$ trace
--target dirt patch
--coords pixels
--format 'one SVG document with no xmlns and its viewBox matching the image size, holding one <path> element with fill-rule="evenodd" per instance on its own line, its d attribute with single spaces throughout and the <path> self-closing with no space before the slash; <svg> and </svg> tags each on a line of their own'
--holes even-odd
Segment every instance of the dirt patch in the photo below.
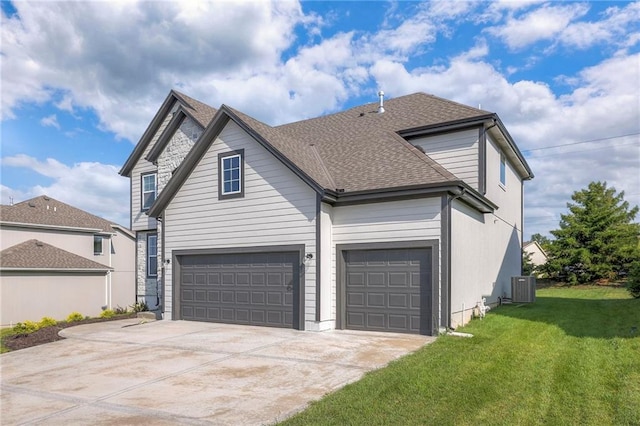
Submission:
<svg viewBox="0 0 640 426">
<path fill-rule="evenodd" d="M 12 351 L 23 349 L 30 347 L 65 339 L 58 334 L 62 329 L 75 326 L 94 323 L 132 318 L 136 318 L 137 313 L 129 313 L 131 314 L 118 315 L 112 318 L 93 318 L 72 322 L 60 322 L 56 325 L 42 328 L 32 333 L 11 335 L 6 336 L 2 339 L 3 346 Z"/>
</svg>

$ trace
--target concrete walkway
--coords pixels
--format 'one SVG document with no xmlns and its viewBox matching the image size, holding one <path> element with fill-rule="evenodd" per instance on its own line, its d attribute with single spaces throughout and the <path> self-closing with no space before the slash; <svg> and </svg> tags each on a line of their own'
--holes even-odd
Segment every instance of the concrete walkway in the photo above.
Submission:
<svg viewBox="0 0 640 426">
<path fill-rule="evenodd" d="M 303 409 L 308 403 L 359 379 L 367 371 L 378 368 L 432 341 L 432 337 L 398 334 L 345 331 L 306 332 L 284 329 L 179 321 L 161 321 L 142 323 L 138 318 L 73 327 L 61 331 L 66 340 L 0 355 L 1 395 L 0 424 L 121 425 L 139 424 L 170 425 L 258 425 L 275 423 Z"/>
</svg>

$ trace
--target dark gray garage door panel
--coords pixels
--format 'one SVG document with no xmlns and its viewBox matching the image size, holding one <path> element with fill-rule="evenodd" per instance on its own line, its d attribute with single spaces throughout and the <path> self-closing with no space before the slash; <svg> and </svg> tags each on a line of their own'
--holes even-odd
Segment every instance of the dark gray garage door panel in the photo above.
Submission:
<svg viewBox="0 0 640 426">
<path fill-rule="evenodd" d="M 277 253 L 198 255 L 183 256 L 180 261 L 180 309 L 182 319 L 188 320 L 285 327 L 293 327 L 294 297 L 294 288 L 298 285 L 299 253 Z"/>
<path fill-rule="evenodd" d="M 428 332 L 428 323 L 430 318 L 431 294 L 431 249 L 386 249 L 384 250 L 353 250 L 345 252 L 346 276 L 346 328 L 352 329 L 414 333 Z"/>
</svg>

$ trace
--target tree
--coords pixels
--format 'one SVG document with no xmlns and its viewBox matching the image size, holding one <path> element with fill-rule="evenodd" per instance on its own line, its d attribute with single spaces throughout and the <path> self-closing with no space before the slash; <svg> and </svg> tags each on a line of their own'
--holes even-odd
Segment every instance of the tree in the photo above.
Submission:
<svg viewBox="0 0 640 426">
<path fill-rule="evenodd" d="M 522 273 L 525 277 L 526 276 L 534 275 L 536 271 L 536 267 L 533 263 L 531 259 L 531 253 L 528 252 L 524 250 L 522 252 L 522 263 L 523 261 Z"/>
<path fill-rule="evenodd" d="M 549 258 L 545 271 L 555 278 L 573 283 L 584 283 L 600 279 L 617 279 L 627 273 L 632 262 L 640 259 L 640 252 L 638 241 L 640 234 L 640 224 L 633 222 L 639 210 L 638 205 L 630 209 L 628 202 L 624 201 L 624 191 L 617 194 L 615 188 L 608 188 L 606 182 L 591 182 L 586 189 L 575 192 L 571 198 L 573 202 L 567 203 L 569 213 L 561 215 L 560 228 L 550 232 L 556 238 L 547 245 Z"/>
<path fill-rule="evenodd" d="M 630 294 L 635 298 L 640 298 L 640 261 L 636 261 L 631 265 L 627 281 L 627 288 Z"/>
<path fill-rule="evenodd" d="M 531 235 L 531 241 L 535 241 L 536 242 L 546 251 L 549 244 L 550 244 L 551 240 L 547 237 L 539 233 L 535 233 Z"/>
</svg>

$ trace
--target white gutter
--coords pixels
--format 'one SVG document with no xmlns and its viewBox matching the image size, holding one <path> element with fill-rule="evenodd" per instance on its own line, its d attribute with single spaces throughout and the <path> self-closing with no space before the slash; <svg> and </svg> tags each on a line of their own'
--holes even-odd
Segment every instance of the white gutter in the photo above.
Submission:
<svg viewBox="0 0 640 426">
<path fill-rule="evenodd" d="M 107 269 L 79 268 L 25 268 L 5 267 L 0 268 L 0 273 L 5 272 L 106 272 L 110 272 L 113 268 Z"/>
<path fill-rule="evenodd" d="M 111 233 L 99 228 L 88 228 L 78 227 L 64 226 L 52 225 L 40 224 L 26 223 L 14 222 L 0 221 L 0 226 L 10 226 L 24 228 L 44 229 L 55 230 L 59 230 L 75 232 L 91 233 L 94 234 L 98 233 L 106 235 L 115 235 L 115 233 Z"/>
</svg>

